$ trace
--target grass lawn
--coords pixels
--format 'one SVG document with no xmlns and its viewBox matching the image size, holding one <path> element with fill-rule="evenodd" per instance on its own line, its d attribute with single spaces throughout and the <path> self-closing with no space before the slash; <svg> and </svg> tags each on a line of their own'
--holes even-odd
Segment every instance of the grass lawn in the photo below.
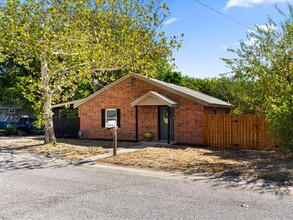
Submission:
<svg viewBox="0 0 293 220">
<path fill-rule="evenodd" d="M 245 179 L 251 178 L 285 182 L 293 182 L 293 160 L 285 157 L 285 156 L 278 153 L 271 152 L 227 150 L 215 148 L 196 148 L 180 146 L 172 146 L 168 147 L 158 146 L 156 147 L 150 147 L 131 153 L 125 154 L 121 154 L 117 156 L 98 160 L 98 162 L 110 163 L 118 165 L 148 168 L 159 170 L 174 171 L 178 171 L 186 174 L 203 173 L 215 174 L 219 176 L 232 176 Z"/>
<path fill-rule="evenodd" d="M 22 151 L 35 153 L 44 154 L 52 156 L 57 156 L 64 159 L 81 159 L 105 153 L 112 152 L 112 142 L 108 141 L 89 140 L 73 139 L 58 139 L 56 145 L 47 144 L 45 145 L 42 143 L 44 142 L 43 138 L 34 138 L 24 137 L 22 138 L 17 138 L 1 139 L 0 144 L 0 150 L 22 150 Z M 118 150 L 126 147 L 133 146 L 135 143 L 123 142 L 118 142 Z"/>
</svg>

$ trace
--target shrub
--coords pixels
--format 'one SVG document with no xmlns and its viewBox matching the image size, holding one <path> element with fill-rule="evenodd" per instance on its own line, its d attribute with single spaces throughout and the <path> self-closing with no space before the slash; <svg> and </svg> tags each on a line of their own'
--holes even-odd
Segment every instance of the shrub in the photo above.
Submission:
<svg viewBox="0 0 293 220">
<path fill-rule="evenodd" d="M 271 131 L 272 133 L 277 139 L 280 143 L 283 148 L 288 151 L 292 154 L 293 152 L 293 117 L 291 112 L 279 111 L 280 112 L 275 112 L 268 115 L 267 118 L 271 125 Z"/>
<path fill-rule="evenodd" d="M 7 126 L 4 130 L 4 135 L 8 135 L 7 136 L 16 134 L 16 128 L 12 126 Z"/>
<path fill-rule="evenodd" d="M 152 141 L 153 139 L 153 133 L 151 132 L 146 132 L 144 135 L 144 141 Z"/>
</svg>

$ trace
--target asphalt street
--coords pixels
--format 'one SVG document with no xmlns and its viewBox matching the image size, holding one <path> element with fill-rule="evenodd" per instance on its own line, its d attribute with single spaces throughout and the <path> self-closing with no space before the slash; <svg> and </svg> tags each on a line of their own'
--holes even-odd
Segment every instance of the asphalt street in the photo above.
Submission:
<svg viewBox="0 0 293 220">
<path fill-rule="evenodd" d="M 221 179 L 208 176 L 191 176 L 174 173 L 160 172 L 103 165 L 90 165 L 86 164 L 77 166 L 58 159 L 30 155 L 19 152 L 9 152 L 1 151 L 0 156 L 0 219 L 293 219 L 293 201 L 292 188 L 284 187 L 262 183 L 253 183 L 233 181 L 233 179 Z"/>
</svg>

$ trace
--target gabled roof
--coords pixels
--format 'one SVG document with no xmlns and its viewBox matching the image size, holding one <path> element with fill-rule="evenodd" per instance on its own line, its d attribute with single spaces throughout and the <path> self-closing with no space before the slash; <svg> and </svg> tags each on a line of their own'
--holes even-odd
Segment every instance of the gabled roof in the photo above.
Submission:
<svg viewBox="0 0 293 220">
<path fill-rule="evenodd" d="M 13 109 L 19 109 L 17 110 L 24 109 L 20 106 L 10 105 L 6 105 L 2 102 L 0 100 L 0 109 L 6 110 Z"/>
<path fill-rule="evenodd" d="M 80 100 L 71 101 L 63 103 L 57 104 L 52 106 L 52 108 L 57 108 L 55 109 L 60 108 L 75 108 L 75 105 L 79 104 L 79 102 L 81 102 L 85 99 L 78 99 Z"/>
<path fill-rule="evenodd" d="M 148 78 L 138 74 L 133 73 L 125 76 L 108 85 L 84 99 L 77 102 L 73 104 L 73 107 L 76 108 L 91 99 L 106 91 L 114 86 L 127 79 L 130 77 L 133 77 L 141 80 L 145 82 L 161 88 L 165 90 L 169 91 L 178 95 L 196 102 L 201 104 L 205 106 L 212 107 L 234 108 L 234 106 L 222 100 L 216 98 L 188 88 L 168 83 L 156 79 L 150 78 Z"/>
<path fill-rule="evenodd" d="M 149 92 L 137 99 L 133 102 L 131 104 L 132 107 L 137 106 L 157 106 L 166 105 L 172 107 L 177 106 L 178 104 L 178 103 L 171 99 L 159 93 L 154 91 L 151 91 Z"/>
</svg>

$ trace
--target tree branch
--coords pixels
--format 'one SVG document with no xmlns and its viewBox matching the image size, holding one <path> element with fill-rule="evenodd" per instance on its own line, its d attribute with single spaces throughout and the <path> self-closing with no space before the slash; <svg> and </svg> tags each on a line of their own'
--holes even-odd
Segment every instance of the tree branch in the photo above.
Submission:
<svg viewBox="0 0 293 220">
<path fill-rule="evenodd" d="M 88 70 L 91 72 L 100 71 L 102 72 L 105 71 L 114 71 L 126 69 L 129 66 L 125 65 L 120 67 L 114 68 L 97 68 Z M 71 80 L 73 79 L 59 82 L 59 86 L 58 84 L 54 89 L 51 90 L 51 94 L 53 94 L 59 90 L 64 86 L 62 85 L 65 85 L 73 81 Z M 83 63 L 81 64 L 75 65 L 71 67 L 63 69 L 58 69 L 60 70 L 55 71 L 55 73 L 58 73 L 62 71 L 68 71 L 77 67 L 82 66 L 89 64 L 90 63 Z"/>
<path fill-rule="evenodd" d="M 90 72 L 101 72 L 110 71 L 114 71 L 123 70 L 128 68 L 128 65 L 123 65 L 123 66 L 115 68 L 98 68 L 90 69 Z"/>
<path fill-rule="evenodd" d="M 51 54 L 56 55 L 61 55 L 70 56 L 79 55 L 79 53 L 72 53 L 58 52 L 54 52 Z"/>
<path fill-rule="evenodd" d="M 53 72 L 53 74 L 57 74 L 63 71 L 68 71 L 78 67 L 81 67 L 89 64 L 91 63 L 86 62 L 88 63 L 83 63 L 77 64 L 67 68 L 59 69 Z"/>
</svg>

